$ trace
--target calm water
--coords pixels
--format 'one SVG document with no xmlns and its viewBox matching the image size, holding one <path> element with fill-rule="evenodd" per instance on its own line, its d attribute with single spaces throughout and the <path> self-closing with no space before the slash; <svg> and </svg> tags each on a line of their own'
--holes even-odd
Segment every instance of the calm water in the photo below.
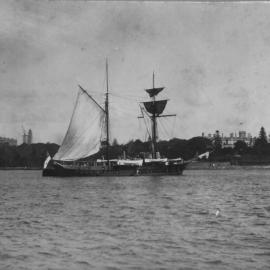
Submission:
<svg viewBox="0 0 270 270">
<path fill-rule="evenodd" d="M 250 171 L 184 171 L 185 175 L 180 177 L 108 178 L 42 178 L 39 171 L 0 171 L 0 269 L 144 269 L 269 269 L 270 265 L 270 170 Z M 218 206 L 221 210 L 221 215 L 216 218 L 215 213 Z"/>
</svg>

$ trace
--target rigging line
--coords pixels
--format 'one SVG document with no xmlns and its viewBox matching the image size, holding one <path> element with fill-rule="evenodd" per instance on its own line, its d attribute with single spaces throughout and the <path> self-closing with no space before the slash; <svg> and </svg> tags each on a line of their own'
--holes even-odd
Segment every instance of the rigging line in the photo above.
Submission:
<svg viewBox="0 0 270 270">
<path fill-rule="evenodd" d="M 174 117 L 173 123 L 173 127 L 171 137 L 173 138 L 175 134 L 174 135 L 176 122 L 176 117 Z"/>
<path fill-rule="evenodd" d="M 100 93 L 99 91 L 91 90 L 91 89 L 87 91 L 96 95 L 103 96 L 104 96 L 104 93 Z"/>
<path fill-rule="evenodd" d="M 131 115 L 137 115 L 138 113 L 137 109 L 135 112 L 128 111 L 130 110 L 127 110 L 131 108 L 130 107 L 126 109 L 124 107 L 123 109 L 118 107 L 113 107 L 113 106 L 111 107 L 113 111 L 117 113 L 117 112 Z"/>
<path fill-rule="evenodd" d="M 185 121 L 181 121 L 180 116 L 176 115 L 178 116 L 176 116 L 178 120 L 177 123 L 178 123 L 178 127 L 181 131 L 181 129 L 186 129 L 187 128 L 185 123 L 183 122 Z"/>
<path fill-rule="evenodd" d="M 143 109 L 141 105 L 140 106 L 141 112 L 143 116 L 144 121 L 146 128 L 148 134 L 151 139 L 152 137 L 148 129 L 146 121 L 144 115 Z"/>
<path fill-rule="evenodd" d="M 167 135 L 169 135 L 168 129 L 169 131 L 170 127 L 170 126 L 167 119 L 163 119 L 162 121 L 160 118 L 160 120 L 165 128 L 167 132 Z"/>
<path fill-rule="evenodd" d="M 165 135 L 166 137 L 166 131 L 165 133 L 166 128 L 165 130 L 164 128 L 160 120 L 161 119 L 157 119 L 158 126 L 159 132 L 159 136 L 160 134 L 159 139 L 160 137 Z"/>
<path fill-rule="evenodd" d="M 138 99 L 142 100 L 146 98 L 145 97 L 137 96 L 132 96 L 124 94 L 121 94 L 111 93 L 112 96 L 124 99 L 135 100 L 133 99 Z"/>
<path fill-rule="evenodd" d="M 124 107 L 124 109 L 122 105 L 121 107 L 115 104 L 112 104 L 111 109 L 115 112 L 117 113 L 118 112 L 131 115 L 137 115 L 139 113 L 137 109 L 139 109 L 135 107 L 134 110 L 130 110 L 134 108 L 130 107 L 132 106 Z"/>
<path fill-rule="evenodd" d="M 122 117 L 122 114 L 131 116 L 135 118 L 137 115 L 137 113 L 132 113 L 126 110 L 121 109 L 117 108 L 115 108 L 111 106 L 111 110 L 109 111 L 116 113 L 121 114 Z M 113 115 L 112 116 L 113 118 Z"/>
<path fill-rule="evenodd" d="M 114 111 L 116 113 L 128 115 L 135 117 L 137 116 L 138 112 L 134 112 L 133 114 L 133 112 L 129 112 L 128 110 L 117 108 L 111 108 L 111 111 Z"/>
<path fill-rule="evenodd" d="M 163 129 L 165 136 L 170 136 L 167 130 L 167 128 L 162 124 L 164 124 L 159 118 L 158 121 L 160 125 Z"/>
<path fill-rule="evenodd" d="M 141 121 L 138 121 L 138 129 L 139 131 L 142 130 L 142 125 Z M 144 135 L 140 135 L 140 133 L 138 137 L 142 138 L 144 138 Z M 141 139 L 143 140 L 145 139 Z M 146 131 L 146 133 L 147 133 L 147 132 Z"/>
<path fill-rule="evenodd" d="M 144 108 L 142 108 L 142 112 L 145 128 L 146 126 L 145 141 L 148 141 L 150 137 L 151 141 L 152 139 L 152 135 L 150 129 L 149 131 L 149 126 L 150 128 L 152 123 L 151 122 L 150 116 L 148 115 L 147 114 Z M 145 115 L 149 117 L 146 118 Z M 148 138 L 147 136 L 148 133 Z"/>
<path fill-rule="evenodd" d="M 147 131 L 144 135 L 144 139 L 145 143 L 147 140 L 148 142 L 149 136 L 146 135 L 148 135 Z"/>
<path fill-rule="evenodd" d="M 143 118 L 147 120 L 145 121 L 148 121 L 150 124 L 151 120 L 151 117 L 146 111 L 144 108 L 141 108 L 141 105 L 139 105 L 141 110 L 142 116 L 144 116 L 139 119 Z M 147 116 L 147 118 L 143 117 L 146 116 Z"/>
<path fill-rule="evenodd" d="M 79 85 L 80 89 L 93 101 L 94 101 L 97 106 L 104 112 L 106 111 L 96 102 L 96 101 L 92 96 L 88 94 L 88 92 Z"/>
<path fill-rule="evenodd" d="M 126 107 L 130 109 L 131 106 L 136 107 L 138 108 L 137 104 L 138 103 L 134 102 L 121 101 L 121 104 L 118 100 L 118 102 L 115 100 L 113 100 L 109 103 L 111 104 L 115 104 L 119 107 Z"/>
<path fill-rule="evenodd" d="M 150 113 L 149 115 L 148 113 L 144 107 L 139 103 L 139 105 L 142 113 L 143 111 L 144 113 L 145 114 L 141 113 L 144 115 L 144 114 L 149 117 L 148 118 L 150 121 L 151 119 Z"/>
<path fill-rule="evenodd" d="M 145 98 L 145 97 L 137 95 L 134 95 L 123 93 L 120 94 L 119 92 L 113 92 L 112 94 L 116 96 L 123 96 L 133 98 Z"/>
<path fill-rule="evenodd" d="M 173 137 L 175 128 L 176 121 L 176 117 L 173 117 L 173 121 L 171 122 L 167 122 L 168 125 L 166 126 L 169 126 L 168 131 L 168 133 L 171 139 Z"/>
<path fill-rule="evenodd" d="M 142 102 L 143 100 L 144 99 L 130 98 L 123 97 L 117 96 L 113 96 L 113 98 L 115 98 L 119 100 L 122 100 L 132 102 Z"/>
<path fill-rule="evenodd" d="M 136 114 L 138 113 L 138 104 L 128 103 L 121 103 L 121 104 L 114 102 L 112 102 L 112 106 L 110 107 L 116 108 L 118 109 L 126 112 L 127 111 L 132 113 L 135 109 L 137 111 L 133 113 Z M 132 112 L 131 110 L 132 107 Z"/>
<path fill-rule="evenodd" d="M 167 136 L 171 137 L 174 135 L 170 134 L 169 130 L 172 130 L 171 126 L 172 125 L 165 120 L 166 119 L 162 120 L 160 118 L 160 122 L 163 127 L 165 127 Z M 175 124 L 175 119 L 177 118 L 174 118 L 174 122 Z M 174 126 L 173 127 L 174 129 Z"/>
</svg>

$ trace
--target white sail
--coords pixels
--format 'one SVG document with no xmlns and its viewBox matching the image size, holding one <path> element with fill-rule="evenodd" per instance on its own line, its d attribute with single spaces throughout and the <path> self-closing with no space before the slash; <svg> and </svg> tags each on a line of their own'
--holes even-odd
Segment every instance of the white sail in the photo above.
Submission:
<svg viewBox="0 0 270 270">
<path fill-rule="evenodd" d="M 73 113 L 67 132 L 61 145 L 58 151 L 55 155 L 53 159 L 55 160 L 70 161 L 76 160 L 87 157 L 94 154 L 99 151 L 101 142 L 102 131 L 104 124 L 105 117 L 105 113 L 103 109 L 81 88 L 79 90 L 76 102 Z"/>
</svg>

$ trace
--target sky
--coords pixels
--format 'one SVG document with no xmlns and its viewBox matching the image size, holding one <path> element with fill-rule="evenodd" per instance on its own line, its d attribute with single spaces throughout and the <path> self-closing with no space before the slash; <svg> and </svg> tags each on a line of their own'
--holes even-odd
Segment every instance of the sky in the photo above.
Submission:
<svg viewBox="0 0 270 270">
<path fill-rule="evenodd" d="M 99 102 L 104 105 L 104 95 L 106 87 L 105 62 L 107 57 L 109 65 L 110 114 L 112 126 L 111 137 L 123 143 L 136 138 L 144 139 L 146 135 L 143 121 L 137 118 L 140 113 L 139 102 L 149 99 L 144 89 L 152 87 L 152 73 L 155 72 L 155 85 L 166 87 L 159 95 L 160 99 L 169 98 L 165 113 L 177 113 L 176 117 L 164 119 L 159 123 L 159 139 L 168 139 L 172 137 L 189 138 L 218 131 L 226 135 L 243 129 L 257 137 L 261 125 L 270 133 L 270 3 L 258 2 L 232 2 L 228 3 L 216 2 L 135 2 L 55 1 L 11 1 L 0 1 L 0 136 L 16 138 L 21 144 L 23 129 L 32 129 L 35 142 L 50 142 L 61 143 L 68 126 L 75 102 L 79 83 Z"/>
</svg>

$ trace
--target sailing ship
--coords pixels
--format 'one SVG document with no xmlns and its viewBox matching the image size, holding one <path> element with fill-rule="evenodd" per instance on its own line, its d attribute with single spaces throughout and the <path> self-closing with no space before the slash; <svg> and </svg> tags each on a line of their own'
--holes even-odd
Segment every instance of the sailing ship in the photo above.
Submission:
<svg viewBox="0 0 270 270">
<path fill-rule="evenodd" d="M 155 87 L 154 82 L 154 72 L 153 75 L 153 87 L 145 90 L 149 95 L 152 100 L 144 102 L 141 108 L 142 115 L 138 118 L 144 118 L 146 113 L 151 121 L 151 128 L 152 132 L 151 141 L 152 158 L 128 159 L 109 159 L 109 133 L 109 97 L 108 74 L 108 64 L 106 60 L 106 87 L 105 104 L 104 108 L 80 85 L 75 105 L 68 129 L 61 145 L 58 151 L 52 159 L 49 155 L 44 163 L 43 176 L 58 176 L 62 177 L 71 176 L 133 176 L 156 175 L 181 175 L 186 165 L 186 163 L 180 157 L 175 159 L 160 158 L 157 151 L 157 118 L 174 116 L 176 115 L 164 115 L 163 112 L 167 104 L 168 99 L 162 100 L 156 100 L 156 97 L 165 87 Z M 101 147 L 105 147 L 106 159 L 91 159 L 91 157 L 99 151 Z M 101 139 L 105 137 L 105 141 Z"/>
</svg>

